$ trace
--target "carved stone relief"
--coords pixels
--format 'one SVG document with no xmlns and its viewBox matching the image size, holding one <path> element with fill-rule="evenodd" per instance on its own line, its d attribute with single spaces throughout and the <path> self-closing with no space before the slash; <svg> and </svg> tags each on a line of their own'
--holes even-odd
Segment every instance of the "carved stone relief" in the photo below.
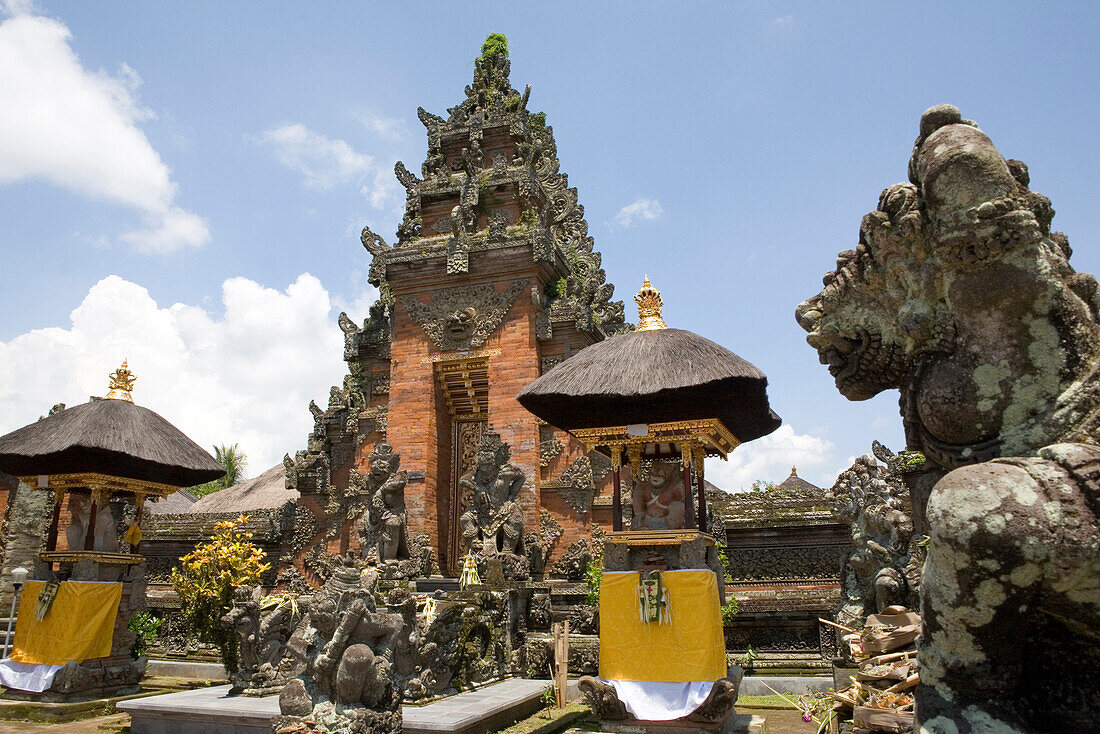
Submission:
<svg viewBox="0 0 1100 734">
<path fill-rule="evenodd" d="M 466 351 L 482 346 L 502 322 L 509 309 L 530 282 L 517 278 L 503 291 L 497 291 L 492 283 L 461 286 L 435 291 L 430 302 L 424 303 L 414 296 L 402 296 L 400 300 L 412 319 L 421 326 L 438 348 L 443 351 Z"/>
</svg>

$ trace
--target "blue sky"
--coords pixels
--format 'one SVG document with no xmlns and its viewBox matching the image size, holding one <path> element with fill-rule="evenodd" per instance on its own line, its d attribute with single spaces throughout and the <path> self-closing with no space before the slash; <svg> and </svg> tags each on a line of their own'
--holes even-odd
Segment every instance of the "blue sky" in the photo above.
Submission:
<svg viewBox="0 0 1100 734">
<path fill-rule="evenodd" d="M 0 432 L 26 424 L 59 401 L 75 404 L 103 391 L 104 375 L 125 355 L 139 377 L 137 401 L 159 410 L 204 444 L 240 441 L 253 458 L 253 475 L 303 445 L 312 421 L 305 405 L 342 377 L 339 309 L 361 319 L 371 298 L 358 231 L 365 223 L 391 241 L 404 201 L 391 169 L 398 158 L 417 171 L 427 148 L 416 106 L 438 113 L 461 100 L 483 37 L 494 30 L 510 37 L 513 86 L 533 85 L 530 108 L 545 111 L 617 295 L 629 302 L 646 272 L 665 295 L 667 323 L 699 332 L 741 354 L 768 373 L 773 406 L 786 422 L 778 435 L 744 447 L 714 474 L 732 489 L 758 478 L 781 480 L 794 463 L 811 482 L 826 484 L 876 437 L 895 449 L 902 444 L 895 392 L 858 404 L 841 398 L 792 317 L 797 302 L 817 292 L 838 251 L 854 246 L 860 221 L 885 187 L 903 179 L 922 110 L 949 101 L 990 135 L 1003 154 L 1029 163 L 1033 188 L 1049 196 L 1058 212 L 1053 226 L 1069 234 L 1077 270 L 1098 272 L 1097 156 L 1100 109 L 1096 97 L 1098 10 L 1086 3 L 396 3 L 8 2 L 0 24 Z"/>
</svg>

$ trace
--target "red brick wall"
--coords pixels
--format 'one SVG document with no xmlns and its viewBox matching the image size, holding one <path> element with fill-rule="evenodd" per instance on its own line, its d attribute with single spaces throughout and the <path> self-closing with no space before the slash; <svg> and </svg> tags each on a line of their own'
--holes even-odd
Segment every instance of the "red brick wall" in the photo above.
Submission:
<svg viewBox="0 0 1100 734">
<path fill-rule="evenodd" d="M 500 354 L 489 359 L 489 424 L 511 448 L 511 461 L 526 473 L 528 479 L 520 496 L 526 531 L 537 531 L 539 527 L 538 455 L 539 441 L 538 419 L 521 406 L 516 399 L 518 392 L 539 376 L 534 306 L 528 289 L 519 296 L 502 324 L 486 346 L 500 350 Z"/>
<path fill-rule="evenodd" d="M 437 538 L 439 524 L 437 495 L 440 484 L 437 403 L 437 392 L 433 363 L 420 360 L 428 354 L 427 334 L 411 319 L 399 300 L 395 308 L 394 338 L 391 347 L 391 368 L 387 440 L 401 457 L 401 468 L 413 472 L 424 472 L 424 482 L 410 482 L 405 493 L 410 534 L 428 533 Z"/>
</svg>

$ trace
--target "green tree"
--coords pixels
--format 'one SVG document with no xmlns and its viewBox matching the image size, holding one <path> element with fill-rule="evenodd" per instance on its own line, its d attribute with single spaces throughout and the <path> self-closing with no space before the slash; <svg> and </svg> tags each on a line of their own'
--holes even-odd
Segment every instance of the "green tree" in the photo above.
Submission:
<svg viewBox="0 0 1100 734">
<path fill-rule="evenodd" d="M 602 580 L 603 568 L 603 557 L 589 561 L 585 573 L 585 582 L 587 587 L 586 600 L 588 604 L 598 606 L 600 598 L 600 588 Z"/>
<path fill-rule="evenodd" d="M 235 443 L 231 446 L 223 445 L 214 446 L 215 459 L 227 473 L 223 477 L 198 485 L 186 488 L 197 497 L 201 497 L 237 484 L 244 479 L 244 473 L 247 466 L 247 455 L 239 448 L 239 444 Z"/>
<path fill-rule="evenodd" d="M 231 608 L 235 588 L 245 584 L 256 585 L 261 582 L 261 574 L 271 566 L 263 562 L 265 554 L 251 542 L 252 534 L 243 530 L 249 520 L 245 514 L 236 519 L 219 523 L 215 527 L 213 536 L 208 542 L 197 545 L 193 551 L 180 559 L 180 566 L 172 571 L 172 582 L 180 599 L 180 610 L 185 623 L 200 641 L 215 645 L 221 651 L 224 665 L 228 671 L 235 671 L 238 665 L 236 637 L 222 628 L 221 619 Z"/>
</svg>

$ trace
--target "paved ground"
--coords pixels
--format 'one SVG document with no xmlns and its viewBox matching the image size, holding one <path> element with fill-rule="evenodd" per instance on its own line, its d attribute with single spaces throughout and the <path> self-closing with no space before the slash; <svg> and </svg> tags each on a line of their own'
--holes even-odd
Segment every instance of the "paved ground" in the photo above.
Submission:
<svg viewBox="0 0 1100 734">
<path fill-rule="evenodd" d="M 817 730 L 817 724 L 802 722 L 801 714 L 793 710 L 770 710 L 743 708 L 739 706 L 735 708 L 739 714 L 752 714 L 762 716 L 767 720 L 769 734 L 815 734 Z"/>
</svg>

